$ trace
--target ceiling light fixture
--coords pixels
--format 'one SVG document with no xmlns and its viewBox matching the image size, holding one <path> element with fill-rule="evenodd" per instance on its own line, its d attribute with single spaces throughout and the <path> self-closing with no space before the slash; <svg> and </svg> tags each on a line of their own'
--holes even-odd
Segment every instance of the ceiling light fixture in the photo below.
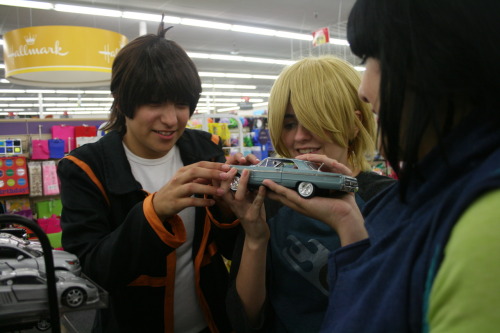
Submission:
<svg viewBox="0 0 500 333">
<path fill-rule="evenodd" d="M 57 11 L 73 13 L 82 14 L 102 16 L 113 17 L 121 17 L 122 13 L 121 11 L 105 9 L 99 8 L 99 9 L 91 7 L 87 7 L 70 5 L 60 4 L 56 4 L 53 8 Z"/>
<path fill-rule="evenodd" d="M 53 4 L 46 2 L 31 1 L 17 0 L 0 0 L 0 5 L 14 6 L 19 7 L 38 9 L 53 9 Z"/>
<path fill-rule="evenodd" d="M 120 17 L 127 19 L 143 20 L 157 22 L 160 20 L 160 15 L 148 13 L 112 10 L 103 8 L 89 7 L 61 4 L 54 4 L 44 2 L 17 0 L 0 0 L 0 5 L 14 6 L 38 9 L 53 9 L 57 11 L 67 12 L 99 16 Z M 293 32 L 275 30 L 271 29 L 231 24 L 220 22 L 170 16 L 165 16 L 164 23 L 187 25 L 212 29 L 225 30 L 283 38 L 310 41 L 313 39 L 312 35 Z M 339 45 L 349 46 L 348 41 L 341 39 L 331 39 L 329 43 Z"/>
</svg>

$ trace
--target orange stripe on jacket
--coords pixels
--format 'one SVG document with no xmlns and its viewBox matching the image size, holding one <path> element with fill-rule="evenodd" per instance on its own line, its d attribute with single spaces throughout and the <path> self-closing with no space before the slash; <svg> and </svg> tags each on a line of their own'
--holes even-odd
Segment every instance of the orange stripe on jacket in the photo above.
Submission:
<svg viewBox="0 0 500 333">
<path fill-rule="evenodd" d="M 220 137 L 217 135 L 213 134 L 211 138 L 211 141 L 215 143 L 217 145 L 218 145 L 220 141 Z"/>
<path fill-rule="evenodd" d="M 205 207 L 207 216 L 212 223 L 218 227 L 222 229 L 227 229 L 235 227 L 240 223 L 239 219 L 237 219 L 230 223 L 221 223 L 216 220 L 208 207 Z"/>
<path fill-rule="evenodd" d="M 174 292 L 175 282 L 176 260 L 176 252 L 174 251 L 166 257 L 167 272 L 167 276 L 161 277 L 153 277 L 145 275 L 140 276 L 128 285 L 133 287 L 137 286 L 156 287 L 165 287 L 164 306 L 164 333 L 174 333 Z"/>
<path fill-rule="evenodd" d="M 146 218 L 148 222 L 152 228 L 158 236 L 164 243 L 173 248 L 177 248 L 185 242 L 187 237 L 186 232 L 182 219 L 178 215 L 168 218 L 166 222 L 170 224 L 172 228 L 172 232 L 169 232 L 165 227 L 162 221 L 158 217 L 155 211 L 153 206 L 153 202 L 154 194 L 150 194 L 145 198 L 143 205 L 143 210 Z"/>
<path fill-rule="evenodd" d="M 164 321 L 165 333 L 174 333 L 174 296 L 176 264 L 176 251 L 167 256 L 167 286 L 165 290 L 164 305 Z"/>
<path fill-rule="evenodd" d="M 101 182 L 100 181 L 94 173 L 88 164 L 74 156 L 70 155 L 68 155 L 63 158 L 66 158 L 70 160 L 82 169 L 89 177 L 99 189 L 103 195 L 108 205 L 110 205 L 110 202 L 108 197 Z"/>
<path fill-rule="evenodd" d="M 194 262 L 195 277 L 195 281 L 196 293 L 200 302 L 200 306 L 204 313 L 206 322 L 212 333 L 218 333 L 219 331 L 215 323 L 211 313 L 210 309 L 201 289 L 200 284 L 200 267 L 204 264 L 205 250 L 207 246 L 208 238 L 210 232 L 211 226 L 210 220 L 206 216 L 204 223 L 204 231 L 200 245 L 199 251 L 196 255 Z"/>
</svg>

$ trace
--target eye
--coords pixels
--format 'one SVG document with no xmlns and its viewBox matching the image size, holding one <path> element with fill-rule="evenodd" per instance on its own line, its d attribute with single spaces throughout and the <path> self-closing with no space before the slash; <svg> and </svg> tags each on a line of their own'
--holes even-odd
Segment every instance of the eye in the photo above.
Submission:
<svg viewBox="0 0 500 333">
<path fill-rule="evenodd" d="M 298 123 L 297 122 L 289 121 L 288 122 L 284 122 L 283 124 L 283 128 L 288 131 L 291 130 L 295 129 L 298 125 Z"/>
</svg>

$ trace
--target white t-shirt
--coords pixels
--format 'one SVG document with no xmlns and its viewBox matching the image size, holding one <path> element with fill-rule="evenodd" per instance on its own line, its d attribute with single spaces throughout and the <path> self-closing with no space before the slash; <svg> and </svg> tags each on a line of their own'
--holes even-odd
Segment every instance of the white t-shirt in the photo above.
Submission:
<svg viewBox="0 0 500 333">
<path fill-rule="evenodd" d="M 174 297 L 174 332 L 197 333 L 204 329 L 207 325 L 197 297 L 195 291 L 194 268 L 192 258 L 192 244 L 194 235 L 195 223 L 195 207 L 189 207 L 178 213 L 184 224 L 186 231 L 186 242 L 176 249 L 176 271 Z M 144 159 L 132 153 L 124 144 L 125 153 L 130 164 L 133 176 L 142 185 L 143 189 L 151 193 L 156 192 L 168 182 L 172 177 L 183 165 L 179 150 L 176 145 L 164 156 L 158 159 Z"/>
</svg>

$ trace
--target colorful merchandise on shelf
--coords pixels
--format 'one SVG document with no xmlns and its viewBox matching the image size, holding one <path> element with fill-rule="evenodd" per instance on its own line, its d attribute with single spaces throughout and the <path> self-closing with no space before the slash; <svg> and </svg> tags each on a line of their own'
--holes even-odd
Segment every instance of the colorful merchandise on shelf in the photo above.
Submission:
<svg viewBox="0 0 500 333">
<path fill-rule="evenodd" d="M 48 140 L 34 139 L 31 143 L 31 159 L 34 160 L 46 160 L 50 158 L 49 144 Z"/>
<path fill-rule="evenodd" d="M 28 198 L 12 198 L 10 199 L 6 199 L 5 202 L 5 209 L 7 214 L 15 214 L 19 212 L 29 210 L 31 209 L 30 202 Z"/>
<path fill-rule="evenodd" d="M 53 215 L 47 218 L 37 218 L 37 222 L 41 228 L 46 234 L 52 247 L 57 250 L 63 250 L 61 242 L 62 231 L 60 225 L 60 219 L 57 215 Z"/>
<path fill-rule="evenodd" d="M 48 140 L 49 152 L 49 157 L 52 159 L 58 159 L 63 158 L 65 154 L 64 151 L 65 147 L 65 143 L 64 140 L 60 139 L 50 139 Z"/>
<path fill-rule="evenodd" d="M 60 193 L 59 184 L 57 173 L 56 165 L 55 161 L 43 161 L 42 164 L 43 186 L 43 191 L 44 195 L 57 195 Z"/>
<path fill-rule="evenodd" d="M 11 196 L 29 194 L 29 187 L 26 158 L 21 156 L 15 156 L 11 157 L 0 157 L 0 196 Z"/>
<path fill-rule="evenodd" d="M 0 155 L 4 155 L 8 156 L 19 155 L 23 153 L 22 146 L 22 141 L 19 139 L 0 139 Z"/>
<path fill-rule="evenodd" d="M 29 178 L 30 190 L 30 197 L 34 197 L 41 196 L 43 195 L 43 191 L 42 170 L 42 166 L 41 162 L 37 161 L 31 161 L 27 163 L 28 165 Z"/>
<path fill-rule="evenodd" d="M 75 131 L 74 126 L 64 125 L 55 125 L 51 127 L 52 138 L 55 139 L 61 139 L 65 141 L 64 152 L 67 153 L 70 151 L 75 148 Z"/>
<path fill-rule="evenodd" d="M 62 204 L 60 199 L 52 199 L 48 200 L 45 200 L 39 201 L 35 203 L 36 209 L 37 218 L 48 218 L 54 215 L 59 217 L 60 215 L 61 217 L 62 208 Z"/>
</svg>

